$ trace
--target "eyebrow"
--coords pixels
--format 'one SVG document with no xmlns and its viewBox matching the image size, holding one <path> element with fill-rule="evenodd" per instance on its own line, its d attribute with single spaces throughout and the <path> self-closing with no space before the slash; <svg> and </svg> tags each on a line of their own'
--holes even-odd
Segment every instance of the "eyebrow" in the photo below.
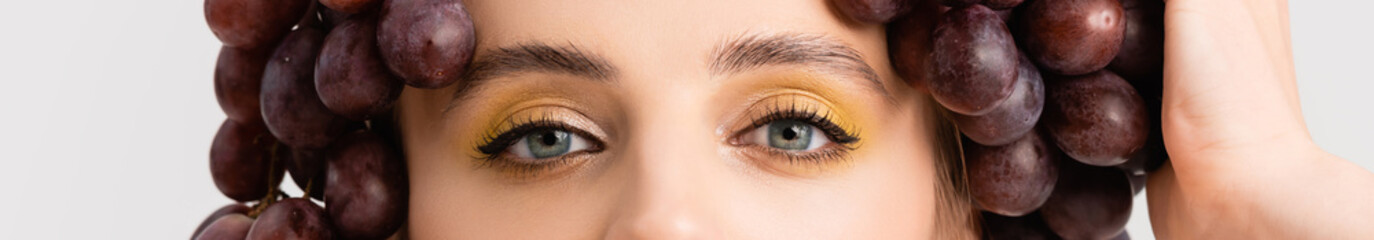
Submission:
<svg viewBox="0 0 1374 240">
<path fill-rule="evenodd" d="M 788 33 L 784 34 L 745 34 L 724 43 L 713 51 L 710 67 L 713 73 L 719 75 L 729 75 L 771 65 L 806 65 L 843 74 L 852 74 L 862 78 L 870 88 L 889 98 L 891 98 L 875 70 L 866 63 L 858 51 L 838 41 L 820 35 L 810 34 Z"/>
<path fill-rule="evenodd" d="M 602 58 L 596 55 L 582 52 L 576 45 L 554 46 L 542 43 L 527 43 L 510 47 L 506 47 L 495 50 L 489 55 L 475 61 L 470 68 L 471 72 L 466 77 L 468 81 L 495 78 L 505 74 L 528 71 L 551 72 L 570 74 L 598 80 L 610 80 L 610 76 L 614 75 L 615 69 Z"/>
<path fill-rule="evenodd" d="M 483 82 L 508 75 L 530 72 L 559 73 L 582 77 L 588 79 L 608 82 L 612 81 L 617 70 L 603 58 L 597 55 L 583 52 L 573 44 L 568 44 L 564 46 L 555 46 L 544 43 L 525 43 L 509 47 L 504 47 L 490 51 L 486 55 L 476 58 L 469 66 L 468 70 L 461 79 L 462 86 L 453 96 L 454 100 L 461 98 L 474 86 L 479 86 Z"/>
<path fill-rule="evenodd" d="M 713 75 L 731 75 L 771 65 L 805 65 L 839 73 L 856 75 L 864 80 L 869 88 L 892 100 L 874 69 L 867 64 L 857 50 L 840 42 L 820 35 L 793 33 L 779 34 L 745 34 L 724 42 L 711 52 L 710 69 Z M 585 52 L 570 43 L 563 46 L 554 46 L 546 43 L 530 42 L 493 50 L 475 58 L 460 81 L 461 86 L 453 94 L 451 102 L 445 113 L 475 88 L 492 79 L 519 73 L 536 72 L 568 74 L 600 82 L 614 82 L 618 70 L 601 56 Z"/>
</svg>

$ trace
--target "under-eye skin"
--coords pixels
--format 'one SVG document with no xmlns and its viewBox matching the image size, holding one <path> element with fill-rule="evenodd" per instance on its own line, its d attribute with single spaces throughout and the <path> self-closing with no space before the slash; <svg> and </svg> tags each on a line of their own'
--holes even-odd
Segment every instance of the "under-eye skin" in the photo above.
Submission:
<svg viewBox="0 0 1374 240">
<path fill-rule="evenodd" d="M 756 119 L 735 137 L 733 142 L 752 151 L 759 151 L 769 158 L 784 161 L 790 164 L 798 164 L 807 167 L 818 167 L 833 163 L 848 161 L 848 153 L 856 148 L 855 143 L 860 139 L 849 131 L 830 120 L 830 116 L 817 113 L 817 109 L 806 109 L 793 104 L 768 110 L 767 114 Z"/>
<path fill-rule="evenodd" d="M 489 136 L 477 147 L 477 151 L 483 155 L 476 158 L 480 167 L 489 168 L 518 179 L 528 179 L 552 172 L 585 160 L 591 154 L 603 151 L 603 142 L 587 132 L 560 121 L 548 119 L 541 119 L 515 125 L 511 129 L 500 131 L 497 135 Z"/>
</svg>

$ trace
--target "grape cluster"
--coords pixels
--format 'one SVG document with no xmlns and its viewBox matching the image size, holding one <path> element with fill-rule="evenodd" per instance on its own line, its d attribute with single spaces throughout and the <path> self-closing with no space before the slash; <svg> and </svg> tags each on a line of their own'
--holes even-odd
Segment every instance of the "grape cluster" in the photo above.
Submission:
<svg viewBox="0 0 1374 240">
<path fill-rule="evenodd" d="M 464 6 L 457 0 L 205 0 L 205 16 L 209 27 L 222 44 L 213 80 L 217 100 L 227 116 L 213 141 L 210 152 L 210 171 L 216 187 L 234 202 L 210 214 L 195 231 L 191 239 L 384 239 L 395 234 L 404 222 L 408 204 L 408 181 L 404 156 L 401 152 L 392 120 L 392 108 L 404 86 L 436 88 L 454 84 L 471 58 L 474 46 L 473 26 Z M 305 196 L 291 197 L 278 189 L 287 172 Z"/>
<path fill-rule="evenodd" d="M 1159 126 L 1163 57 L 1163 0 L 837 0 L 836 6 L 854 21 L 887 24 L 890 52 L 895 69 L 914 86 L 930 93 L 949 113 L 950 119 L 962 134 L 962 149 L 970 196 L 981 213 L 984 239 L 1128 239 L 1123 229 L 1130 213 L 1133 195 L 1142 190 L 1146 173 L 1168 161 Z M 906 12 L 894 13 L 874 10 L 894 9 Z"/>
</svg>

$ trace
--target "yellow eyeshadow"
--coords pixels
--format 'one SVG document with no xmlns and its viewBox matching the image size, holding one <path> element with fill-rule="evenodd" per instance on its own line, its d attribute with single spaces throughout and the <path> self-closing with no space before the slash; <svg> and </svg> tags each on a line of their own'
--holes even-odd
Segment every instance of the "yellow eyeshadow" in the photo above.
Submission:
<svg viewBox="0 0 1374 240">
<path fill-rule="evenodd" d="M 471 120 L 464 128 L 460 128 L 459 133 L 463 136 L 472 136 L 471 146 L 484 145 L 487 138 L 498 135 L 521 124 L 528 123 L 528 120 L 550 119 L 555 116 L 560 115 L 556 109 L 566 105 L 567 101 L 554 98 L 541 98 L 534 96 L 519 94 L 519 95 L 499 97 L 494 98 L 486 105 L 468 112 L 469 116 L 463 117 Z"/>
<path fill-rule="evenodd" d="M 474 150 L 483 145 L 490 144 L 490 139 L 523 125 L 539 122 L 555 122 L 579 129 L 586 132 L 596 138 L 603 139 L 607 136 L 590 117 L 577 110 L 578 108 L 572 106 L 571 101 L 560 98 L 540 98 L 515 103 L 493 114 L 478 116 L 473 124 L 478 127 L 469 150 Z M 480 155 L 480 152 L 475 152 L 474 155 Z"/>
<path fill-rule="evenodd" d="M 856 124 L 851 120 L 854 114 L 849 110 L 839 107 L 834 103 L 808 92 L 795 89 L 777 89 L 769 92 L 748 110 L 752 119 L 758 119 L 776 112 L 809 112 L 825 118 L 848 133 L 857 137 L 859 133 Z"/>
<path fill-rule="evenodd" d="M 865 129 L 878 129 L 886 102 L 885 96 L 874 93 L 862 80 L 844 79 L 839 76 L 812 71 L 789 69 L 774 71 L 761 71 L 740 76 L 739 85 L 728 86 L 734 94 L 745 97 L 730 100 L 747 104 L 742 114 L 732 114 L 740 122 L 736 131 L 746 132 L 771 119 L 770 114 L 787 113 L 815 114 L 814 119 L 822 118 L 854 139 L 847 143 L 834 142 L 840 146 L 817 149 L 813 152 L 797 153 L 780 150 L 763 145 L 748 145 L 739 152 L 767 171 L 786 176 L 809 178 L 843 173 L 854 166 L 855 156 L 864 154 L 862 147 L 870 138 L 875 139 L 882 133 L 865 131 Z M 737 142 L 739 137 L 732 137 Z"/>
<path fill-rule="evenodd" d="M 582 125 L 589 124 L 583 117 L 574 116 L 579 114 L 565 106 L 556 104 L 544 103 L 537 103 L 538 101 L 522 103 L 493 115 L 481 122 L 485 122 L 484 127 L 479 129 L 484 129 L 482 136 L 494 136 L 523 124 L 544 120 L 564 122 L 571 122 L 572 125 Z"/>
<path fill-rule="evenodd" d="M 839 127 L 863 141 L 862 130 L 875 124 L 869 117 L 874 115 L 878 104 L 885 104 L 882 100 L 882 96 L 874 96 L 860 84 L 850 84 L 826 74 L 809 71 L 765 71 L 759 74 L 752 74 L 744 82 L 750 83 L 743 89 L 755 95 L 748 100 L 754 104 L 748 110 L 749 117 L 757 117 L 768 113 L 769 108 L 788 110 L 791 104 L 797 104 L 795 110 L 813 110 L 819 115 L 825 116 Z"/>
<path fill-rule="evenodd" d="M 842 108 L 833 101 L 829 101 L 815 93 L 795 88 L 774 88 L 761 93 L 747 109 L 740 132 L 749 132 L 760 124 L 767 124 L 760 120 L 768 120 L 770 115 L 789 112 L 813 114 L 824 119 L 840 129 L 847 135 L 858 139 L 849 143 L 833 142 L 839 146 L 823 147 L 807 153 L 793 153 L 771 148 L 765 145 L 745 145 L 746 150 L 741 151 L 754 163 L 766 170 L 780 175 L 798 177 L 817 177 L 832 173 L 839 173 L 853 166 L 852 152 L 864 143 L 865 137 L 852 119 L 853 111 Z M 734 141 L 740 141 L 737 135 Z M 833 139 L 840 136 L 829 136 Z"/>
</svg>

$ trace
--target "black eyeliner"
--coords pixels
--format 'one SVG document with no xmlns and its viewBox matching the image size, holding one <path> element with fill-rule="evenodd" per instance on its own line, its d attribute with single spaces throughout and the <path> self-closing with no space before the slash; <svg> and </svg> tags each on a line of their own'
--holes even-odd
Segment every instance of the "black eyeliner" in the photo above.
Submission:
<svg viewBox="0 0 1374 240">
<path fill-rule="evenodd" d="M 476 148 L 480 155 L 474 157 L 476 167 L 494 169 L 516 179 L 527 179 L 539 176 L 554 169 L 567 165 L 574 164 L 586 154 L 600 152 L 604 147 L 604 142 L 588 132 L 564 122 L 545 117 L 533 118 L 522 120 L 510 120 L 509 124 L 516 127 L 501 131 L 497 134 L 485 136 L 482 142 Z M 564 131 L 577 136 L 587 141 L 588 149 L 566 153 L 559 156 L 531 161 L 517 160 L 505 154 L 506 150 L 521 139 L 529 135 L 545 131 Z"/>
<path fill-rule="evenodd" d="M 786 109 L 770 109 L 768 114 L 754 120 L 748 129 L 752 129 L 760 127 L 779 120 L 791 120 L 800 121 L 816 127 L 826 133 L 832 142 L 844 145 L 856 142 L 860 139 L 833 122 L 828 114 L 822 115 L 816 111 L 803 109 L 799 109 L 795 106 L 791 106 Z"/>
<path fill-rule="evenodd" d="M 587 136 L 584 132 L 577 130 L 563 122 L 548 120 L 537 120 L 521 124 L 494 136 L 489 136 L 485 139 L 485 143 L 477 147 L 478 152 L 488 156 L 498 155 L 520 139 L 532 133 L 551 130 L 566 131 L 583 136 Z"/>
</svg>

